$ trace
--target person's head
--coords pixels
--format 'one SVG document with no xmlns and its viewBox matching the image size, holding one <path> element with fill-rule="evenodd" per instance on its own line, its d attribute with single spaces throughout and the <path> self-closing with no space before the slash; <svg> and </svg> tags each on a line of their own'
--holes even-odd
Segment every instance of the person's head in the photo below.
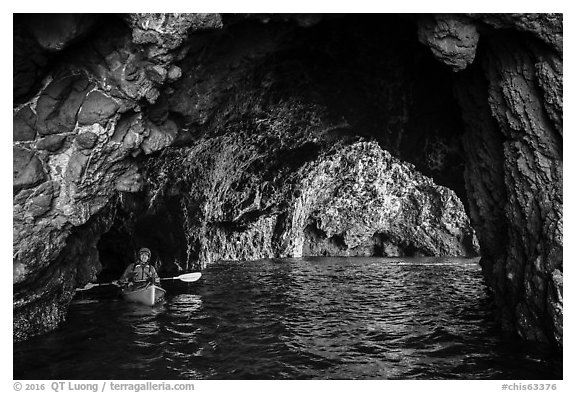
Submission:
<svg viewBox="0 0 576 393">
<path fill-rule="evenodd" d="M 149 249 L 147 248 L 141 248 L 138 253 L 138 254 L 139 261 L 146 264 L 150 262 L 151 253 Z"/>
</svg>

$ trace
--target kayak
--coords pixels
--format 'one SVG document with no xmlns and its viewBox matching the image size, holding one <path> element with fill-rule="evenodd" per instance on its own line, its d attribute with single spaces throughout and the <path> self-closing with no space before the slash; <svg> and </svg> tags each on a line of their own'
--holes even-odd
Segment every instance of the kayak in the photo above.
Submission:
<svg viewBox="0 0 576 393">
<path fill-rule="evenodd" d="M 130 302 L 138 303 L 143 304 L 149 306 L 153 306 L 163 301 L 164 297 L 166 291 L 162 288 L 154 284 L 150 284 L 144 287 L 136 289 L 129 289 L 127 288 L 122 290 L 122 295 L 124 299 Z"/>
</svg>

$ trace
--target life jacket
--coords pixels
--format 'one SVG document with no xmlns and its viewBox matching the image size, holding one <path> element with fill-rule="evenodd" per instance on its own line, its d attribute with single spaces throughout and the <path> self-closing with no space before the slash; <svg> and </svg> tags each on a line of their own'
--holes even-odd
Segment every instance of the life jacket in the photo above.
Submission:
<svg viewBox="0 0 576 393">
<path fill-rule="evenodd" d="M 150 277 L 153 277 L 152 268 L 151 270 L 152 266 L 150 264 L 144 265 L 140 263 L 135 263 L 133 266 L 132 270 L 135 274 L 134 275 L 134 280 L 145 280 Z M 136 267 L 140 267 L 140 277 L 137 277 Z M 145 274 L 146 269 L 147 270 L 147 274 L 145 276 Z"/>
</svg>

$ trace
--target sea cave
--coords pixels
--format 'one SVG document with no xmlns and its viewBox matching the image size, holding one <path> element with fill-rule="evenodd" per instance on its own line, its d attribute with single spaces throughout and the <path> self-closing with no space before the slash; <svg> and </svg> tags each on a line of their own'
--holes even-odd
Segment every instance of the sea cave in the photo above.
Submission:
<svg viewBox="0 0 576 393">
<path fill-rule="evenodd" d="M 326 14 L 107 14 L 22 14 L 14 15 L 13 169 L 13 338 L 16 343 L 53 330 L 63 322 L 75 291 L 90 282 L 115 279 L 142 245 L 150 248 L 163 275 L 202 269 L 217 261 L 314 256 L 479 256 L 485 280 L 492 290 L 499 326 L 520 338 L 562 349 L 563 282 L 562 149 L 562 16 L 557 14 Z"/>
</svg>

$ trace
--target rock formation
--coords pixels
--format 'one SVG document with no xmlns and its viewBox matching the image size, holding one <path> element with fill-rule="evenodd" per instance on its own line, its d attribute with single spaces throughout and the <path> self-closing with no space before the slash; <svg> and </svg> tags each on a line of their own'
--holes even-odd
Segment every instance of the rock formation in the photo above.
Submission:
<svg viewBox="0 0 576 393">
<path fill-rule="evenodd" d="M 312 255 L 474 255 L 479 249 L 484 273 L 493 290 L 503 328 L 524 338 L 562 346 L 562 17 L 557 15 L 523 14 L 322 16 L 313 15 L 138 14 L 115 16 L 68 15 L 17 15 L 14 22 L 13 223 L 14 340 L 20 340 L 54 329 L 64 318 L 75 288 L 93 280 L 103 270 L 121 270 L 133 249 L 145 243 L 161 258 L 165 272 L 220 260 Z"/>
<path fill-rule="evenodd" d="M 465 149 L 469 158 L 466 180 L 474 225 L 479 231 L 484 273 L 495 291 L 506 329 L 517 331 L 522 337 L 537 341 L 562 343 L 562 78 L 561 18 L 553 15 L 528 15 L 523 18 L 516 15 L 487 17 L 486 23 L 499 27 L 518 26 L 519 31 L 529 31 L 543 40 L 535 41 L 523 35 L 509 32 L 499 37 L 490 36 L 485 39 L 480 67 L 461 77 L 455 86 L 467 125 Z M 478 23 L 468 18 L 468 24 L 474 27 Z M 455 19 L 461 24 L 461 16 Z M 501 238 L 506 233 L 506 241 Z"/>
<path fill-rule="evenodd" d="M 257 152 L 257 141 L 243 135 L 227 136 L 212 138 L 179 155 L 172 155 L 166 160 L 184 169 L 176 178 L 193 184 L 182 200 L 186 216 L 197 224 L 184 230 L 188 235 L 186 246 L 191 248 L 203 266 L 218 260 L 248 260 L 268 258 L 333 255 L 352 256 L 393 256 L 416 255 L 477 256 L 478 245 L 461 202 L 453 192 L 416 172 L 413 167 L 394 158 L 375 143 L 361 142 L 335 148 L 293 170 L 288 168 L 272 171 L 263 163 L 273 161 L 274 150 Z M 153 193 L 168 194 L 175 181 L 165 179 Z M 162 177 L 155 170 L 146 175 L 157 180 Z M 176 215 L 183 206 L 178 205 Z"/>
</svg>

